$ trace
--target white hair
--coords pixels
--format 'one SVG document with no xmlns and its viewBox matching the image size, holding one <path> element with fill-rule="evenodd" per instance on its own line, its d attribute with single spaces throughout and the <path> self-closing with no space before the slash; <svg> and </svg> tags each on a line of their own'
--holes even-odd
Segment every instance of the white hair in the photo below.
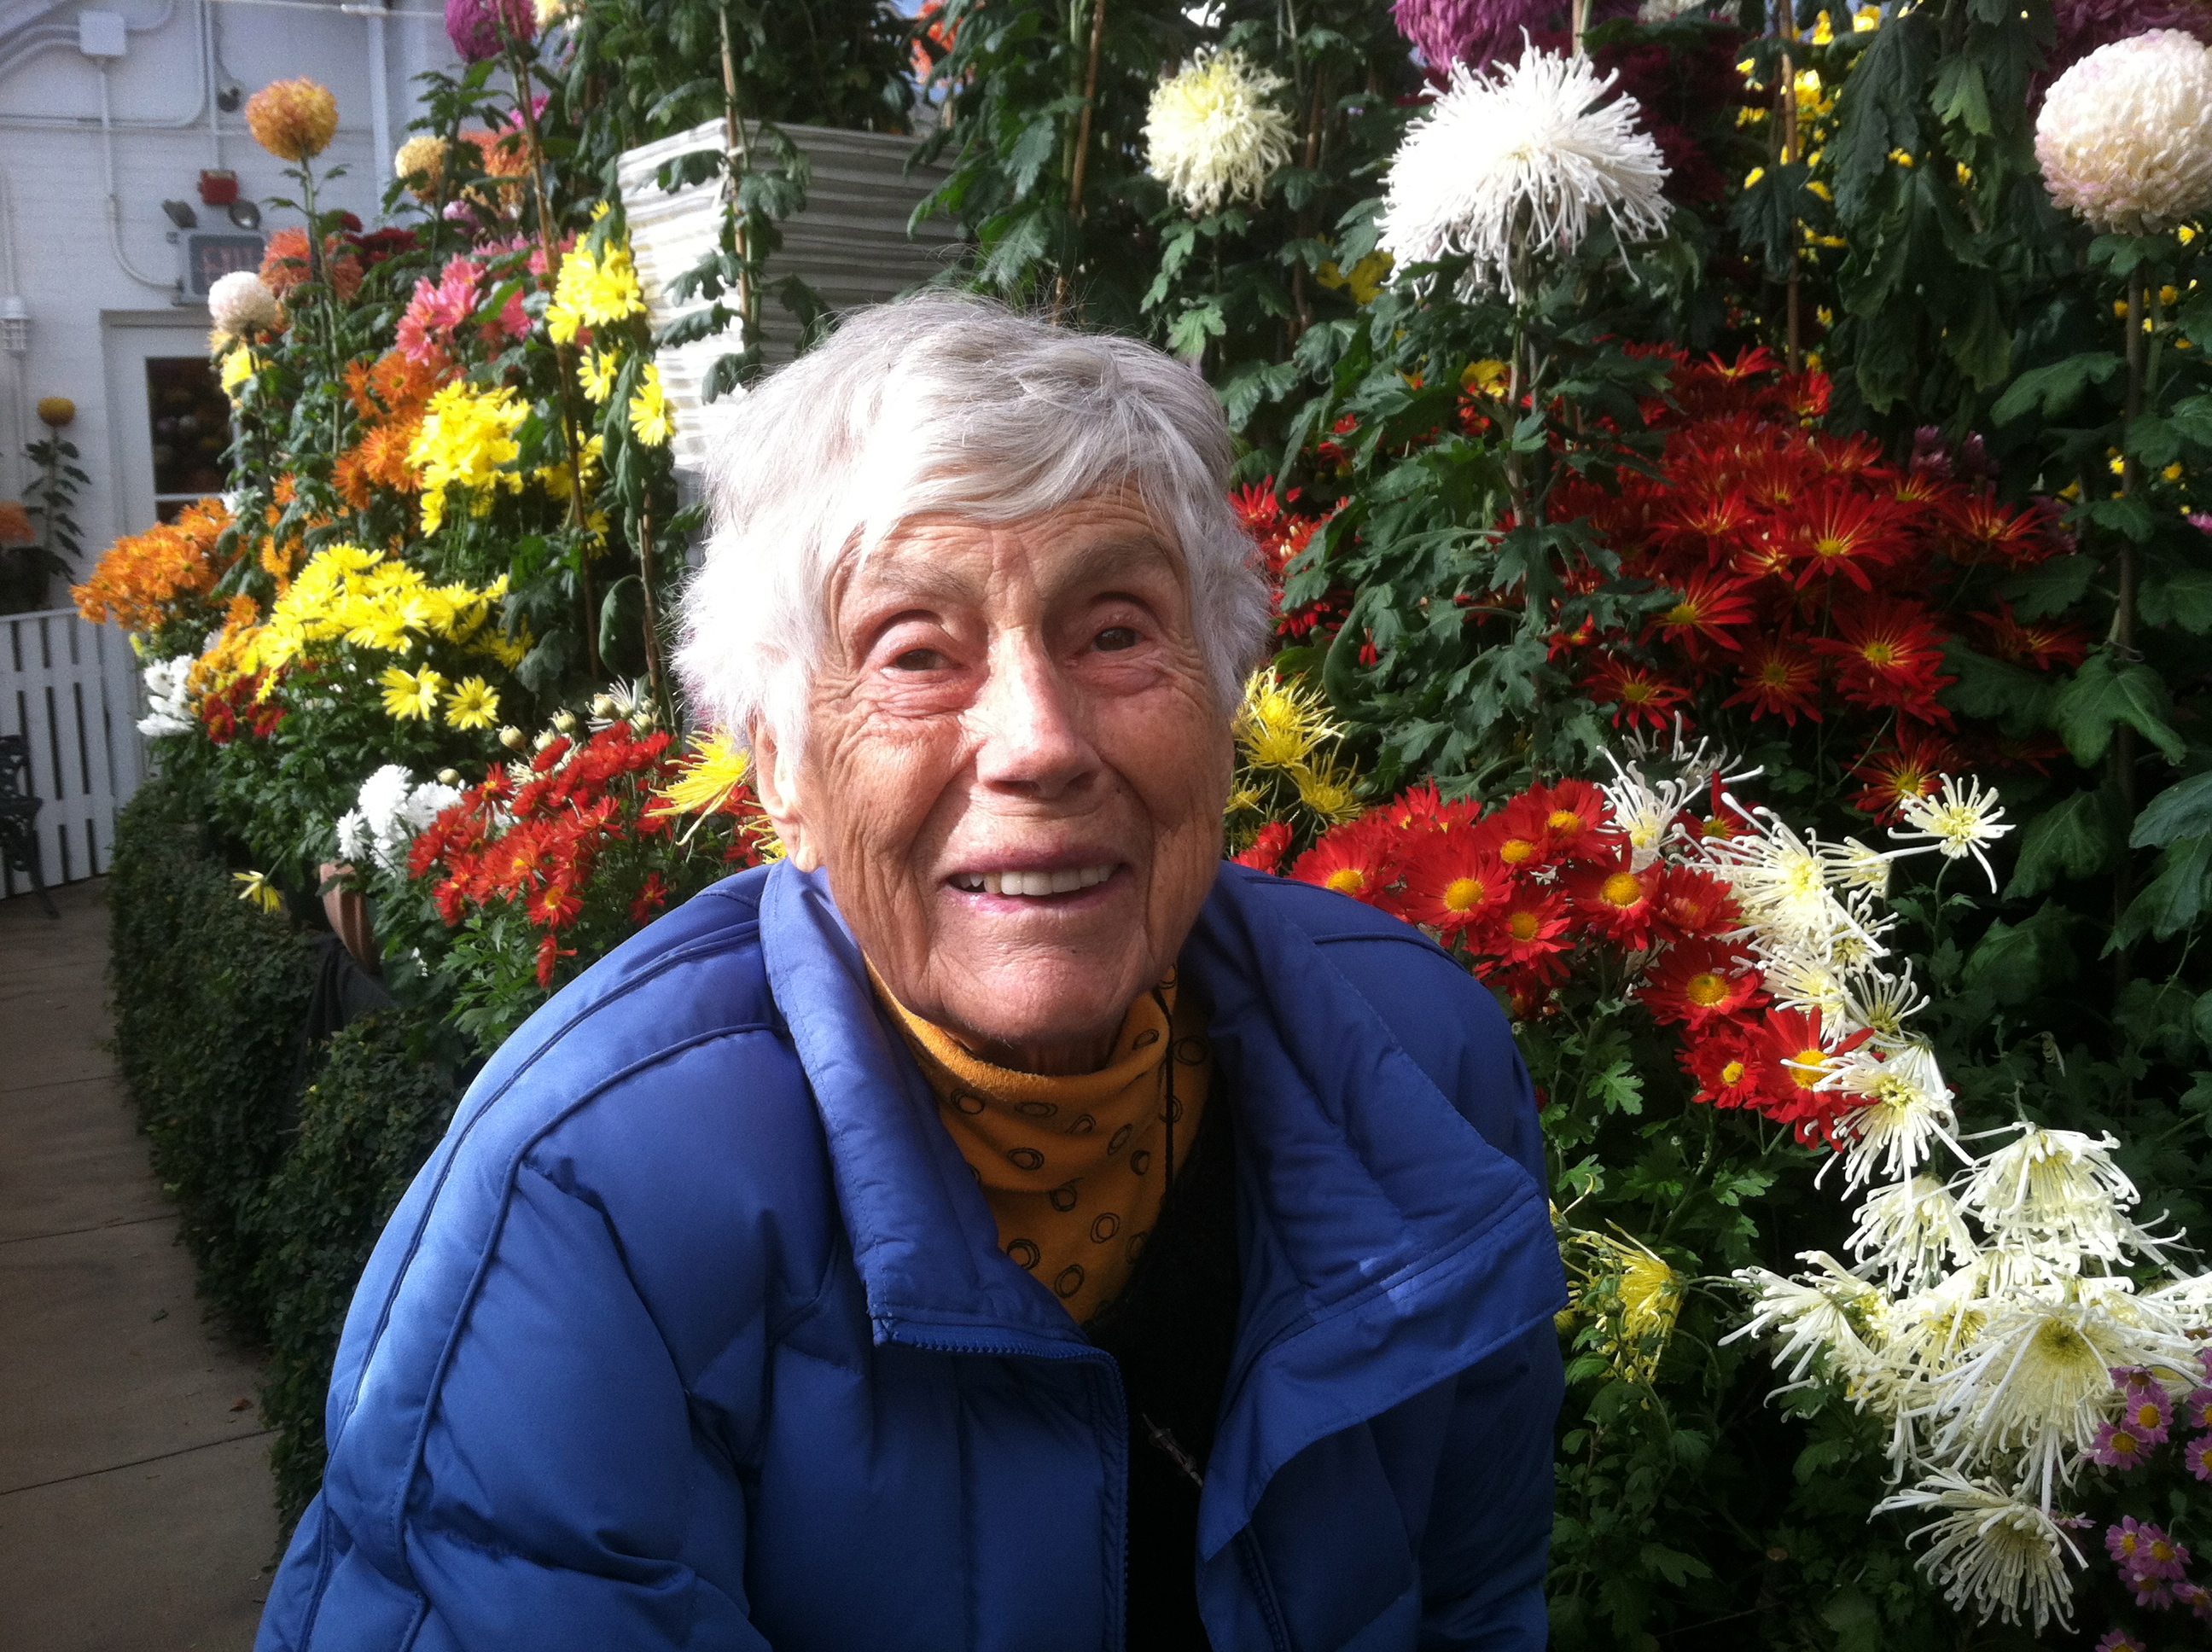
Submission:
<svg viewBox="0 0 2212 1652">
<path fill-rule="evenodd" d="M 1192 367 L 1133 338 L 1073 332 L 981 299 L 939 294 L 854 311 L 825 343 L 744 394 L 716 433 L 709 478 L 712 534 L 683 600 L 678 665 L 696 716 L 743 739 L 757 721 L 792 744 L 804 740 L 810 676 L 828 640 L 830 584 L 847 556 L 866 554 L 914 515 L 939 512 L 986 523 L 1027 519 L 1115 484 L 1133 486 L 1148 513 L 1173 535 L 1184 562 L 1194 635 L 1225 720 L 1269 639 L 1270 598 L 1253 544 L 1227 502 L 1231 443 L 1219 402 Z"/>
</svg>

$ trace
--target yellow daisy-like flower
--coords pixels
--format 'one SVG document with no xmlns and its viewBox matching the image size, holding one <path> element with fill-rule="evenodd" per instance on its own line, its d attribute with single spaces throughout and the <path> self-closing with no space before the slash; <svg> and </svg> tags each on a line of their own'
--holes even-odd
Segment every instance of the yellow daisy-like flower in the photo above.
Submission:
<svg viewBox="0 0 2212 1652">
<path fill-rule="evenodd" d="M 418 672 L 411 673 L 395 666 L 386 668 L 380 677 L 384 707 L 388 714 L 399 720 L 429 720 L 437 708 L 440 695 L 446 686 L 446 679 L 434 669 L 426 666 Z"/>
<path fill-rule="evenodd" d="M 640 390 L 629 399 L 628 409 L 632 430 L 640 442 L 649 446 L 665 446 L 670 439 L 672 428 L 657 365 L 648 365 L 643 373 Z"/>
<path fill-rule="evenodd" d="M 1320 743 L 1340 737 L 1341 732 L 1328 720 L 1325 701 L 1318 692 L 1296 683 L 1285 683 L 1273 669 L 1262 669 L 1249 679 L 1235 726 L 1236 737 L 1246 762 L 1254 767 L 1292 771 L 1301 767 Z"/>
<path fill-rule="evenodd" d="M 234 873 L 234 879 L 239 884 L 238 897 L 257 907 L 262 911 L 273 914 L 280 910 L 284 904 L 283 895 L 264 873 L 258 871 L 249 871 Z"/>
<path fill-rule="evenodd" d="M 481 676 L 471 676 L 453 687 L 446 703 L 446 720 L 451 726 L 464 729 L 486 728 L 495 723 L 499 708 L 499 695 Z"/>
<path fill-rule="evenodd" d="M 656 803 L 647 812 L 654 817 L 712 813 L 724 807 L 750 774 L 750 756 L 726 732 L 718 732 L 696 742 L 683 761 L 682 771 L 675 780 L 655 793 Z"/>
<path fill-rule="evenodd" d="M 1356 790 L 1353 774 L 1332 768 L 1318 770 L 1302 766 L 1291 771 L 1303 802 L 1332 823 L 1343 823 L 1357 819 L 1364 811 L 1365 804 Z"/>
<path fill-rule="evenodd" d="M 645 305 L 628 246 L 618 243 L 596 255 L 587 245 L 580 245 L 563 258 L 556 277 L 554 295 L 546 312 L 548 331 L 556 343 L 573 343 L 582 328 L 603 326 L 645 312 Z"/>
<path fill-rule="evenodd" d="M 578 380 L 586 396 L 595 405 L 604 405 L 612 394 L 620 364 L 619 354 L 611 349 L 586 352 L 578 364 Z"/>
</svg>

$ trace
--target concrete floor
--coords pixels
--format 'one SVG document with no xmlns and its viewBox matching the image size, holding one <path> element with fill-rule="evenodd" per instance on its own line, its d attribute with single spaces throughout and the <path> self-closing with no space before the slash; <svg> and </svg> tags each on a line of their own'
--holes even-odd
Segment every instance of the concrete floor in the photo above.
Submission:
<svg viewBox="0 0 2212 1652">
<path fill-rule="evenodd" d="M 274 1556 L 276 1534 L 264 1430 L 251 1402 L 260 1376 L 252 1357 L 214 1339 L 202 1323 L 189 1256 L 175 1242 L 177 1218 L 154 1177 L 109 1052 L 105 981 L 107 916 L 101 879 L 55 890 L 61 920 L 49 920 L 31 898 L 0 901 L 0 1648 L 8 1652 L 243 1652 L 251 1646 Z"/>
</svg>

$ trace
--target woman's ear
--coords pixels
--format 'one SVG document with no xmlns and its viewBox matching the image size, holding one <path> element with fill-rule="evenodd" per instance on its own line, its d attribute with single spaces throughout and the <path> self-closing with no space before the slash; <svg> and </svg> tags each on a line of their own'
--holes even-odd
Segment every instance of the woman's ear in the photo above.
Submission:
<svg viewBox="0 0 2212 1652">
<path fill-rule="evenodd" d="M 819 857 L 807 831 L 800 802 L 797 760 L 779 740 L 773 727 L 763 720 L 750 726 L 747 738 L 753 756 L 751 778 L 755 793 L 784 845 L 787 858 L 801 872 L 811 872 L 819 865 Z"/>
</svg>

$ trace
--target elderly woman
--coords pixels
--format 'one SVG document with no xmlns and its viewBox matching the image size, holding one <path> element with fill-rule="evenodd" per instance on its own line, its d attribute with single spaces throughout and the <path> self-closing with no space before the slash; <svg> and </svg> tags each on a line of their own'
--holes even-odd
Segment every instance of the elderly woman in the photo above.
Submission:
<svg viewBox="0 0 2212 1652">
<path fill-rule="evenodd" d="M 1133 341 L 1078 335 L 976 302 L 935 297 L 868 311 L 744 399 L 724 437 L 714 536 L 688 601 L 683 665 L 700 710 L 750 741 L 758 791 L 789 858 L 720 884 L 636 937 L 556 998 L 496 1055 L 386 1230 L 351 1306 L 328 1406 L 328 1474 L 273 1586 L 259 1646 L 479 1652 L 820 1652 L 1540 1648 L 1562 1292 L 1530 1085 L 1491 997 L 1417 932 L 1342 896 L 1221 861 L 1235 703 L 1267 634 L 1267 595 L 1224 494 L 1231 446 L 1216 399 L 1186 366 Z"/>
</svg>

